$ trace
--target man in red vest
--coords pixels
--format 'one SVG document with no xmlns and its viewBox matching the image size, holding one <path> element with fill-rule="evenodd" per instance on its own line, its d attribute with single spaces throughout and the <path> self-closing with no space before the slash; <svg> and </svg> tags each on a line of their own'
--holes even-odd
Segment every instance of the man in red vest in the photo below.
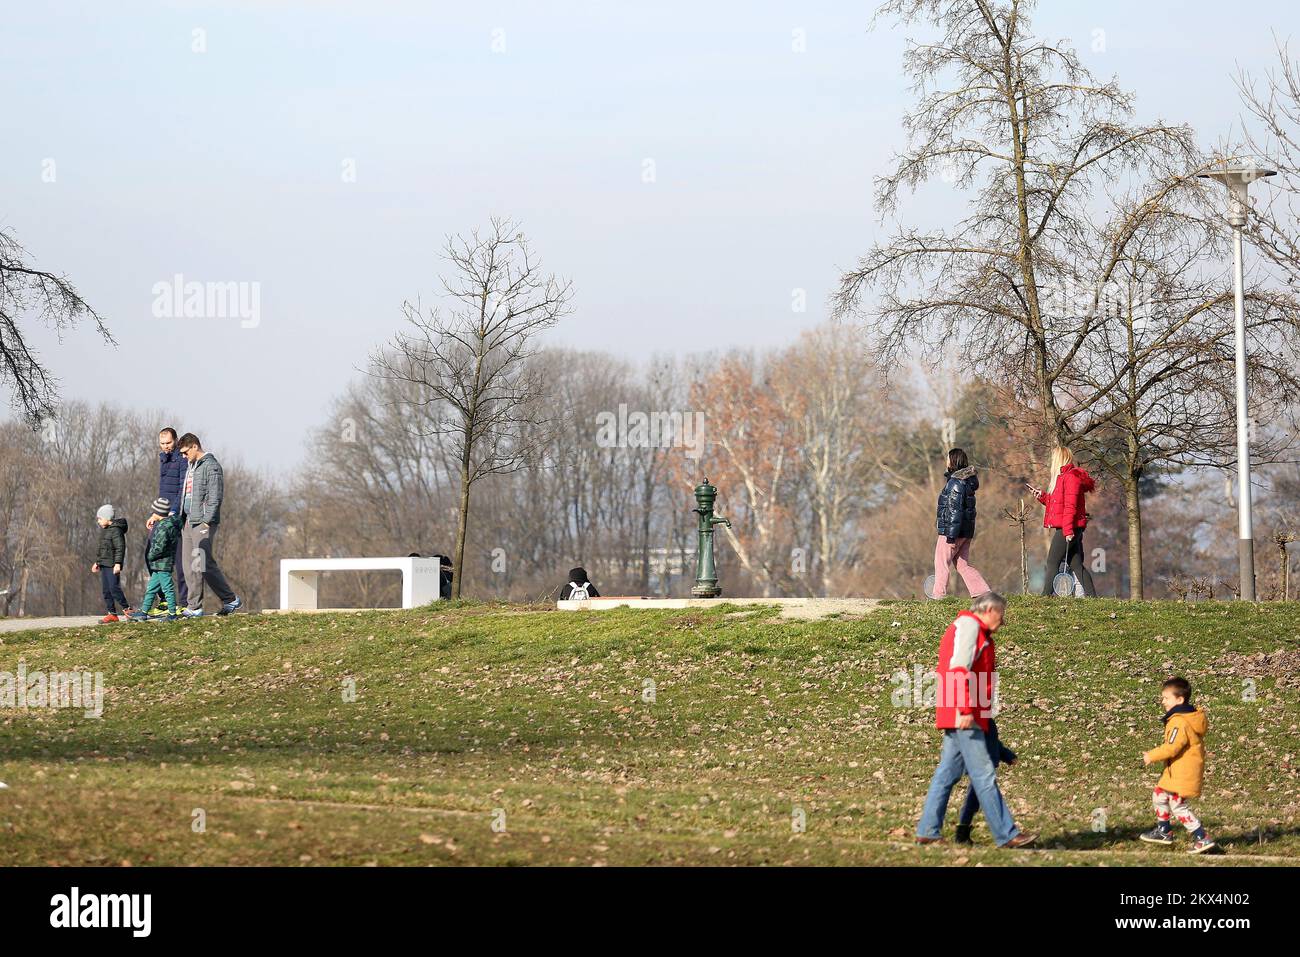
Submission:
<svg viewBox="0 0 1300 957">
<path fill-rule="evenodd" d="M 993 635 L 1003 624 L 1006 600 L 991 590 L 975 598 L 969 611 L 961 611 L 941 639 L 937 677 L 936 726 L 944 732 L 939 764 L 932 778 L 917 832 L 917 844 L 943 843 L 942 827 L 951 791 L 964 774 L 968 774 L 996 844 L 1001 847 L 1018 848 L 1032 844 L 1036 835 L 1019 832 L 999 790 L 996 775 L 996 759 L 990 756 L 986 734 L 996 710 L 996 677 Z"/>
</svg>

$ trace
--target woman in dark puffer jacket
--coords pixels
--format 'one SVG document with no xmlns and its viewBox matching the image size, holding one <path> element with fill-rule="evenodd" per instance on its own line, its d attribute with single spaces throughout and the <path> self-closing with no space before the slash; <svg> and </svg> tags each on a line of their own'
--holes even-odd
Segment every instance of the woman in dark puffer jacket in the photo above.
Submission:
<svg viewBox="0 0 1300 957">
<path fill-rule="evenodd" d="M 938 532 L 935 554 L 935 581 L 931 597 L 942 598 L 946 595 L 950 564 L 955 562 L 957 570 L 972 597 L 991 590 L 979 571 L 969 563 L 970 544 L 975 534 L 976 508 L 976 492 L 979 486 L 979 480 L 963 449 L 955 448 L 948 453 L 945 485 L 938 498 L 936 527 Z"/>
</svg>

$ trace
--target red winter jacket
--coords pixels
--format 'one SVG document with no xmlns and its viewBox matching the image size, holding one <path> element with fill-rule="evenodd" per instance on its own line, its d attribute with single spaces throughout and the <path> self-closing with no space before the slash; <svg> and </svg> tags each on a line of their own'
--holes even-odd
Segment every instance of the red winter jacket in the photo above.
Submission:
<svg viewBox="0 0 1300 957">
<path fill-rule="evenodd" d="M 1087 517 L 1085 507 L 1085 494 L 1094 490 L 1095 482 L 1087 472 L 1072 463 L 1062 467 L 1052 492 L 1044 492 L 1038 496 L 1038 501 L 1045 506 L 1044 527 L 1061 529 L 1064 536 L 1072 536 L 1076 529 L 1081 530 L 1087 527 Z"/>
<path fill-rule="evenodd" d="M 941 639 L 937 672 L 938 682 L 936 692 L 936 728 L 956 730 L 958 715 L 973 714 L 978 727 L 987 733 L 990 718 L 994 716 L 995 678 L 995 650 L 992 636 L 973 612 L 962 610 Z"/>
</svg>

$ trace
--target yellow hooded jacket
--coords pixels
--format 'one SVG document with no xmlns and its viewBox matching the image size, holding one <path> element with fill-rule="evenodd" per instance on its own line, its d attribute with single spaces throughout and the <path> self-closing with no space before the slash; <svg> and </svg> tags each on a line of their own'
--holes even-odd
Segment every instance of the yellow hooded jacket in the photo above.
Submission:
<svg viewBox="0 0 1300 957">
<path fill-rule="evenodd" d="M 1148 752 L 1147 756 L 1152 762 L 1165 761 L 1167 766 L 1156 785 L 1162 789 L 1184 797 L 1197 797 L 1201 795 L 1205 761 L 1204 737 L 1208 727 L 1206 712 L 1202 708 L 1189 711 L 1176 712 L 1169 714 L 1164 727 L 1164 740 L 1161 746 Z"/>
</svg>

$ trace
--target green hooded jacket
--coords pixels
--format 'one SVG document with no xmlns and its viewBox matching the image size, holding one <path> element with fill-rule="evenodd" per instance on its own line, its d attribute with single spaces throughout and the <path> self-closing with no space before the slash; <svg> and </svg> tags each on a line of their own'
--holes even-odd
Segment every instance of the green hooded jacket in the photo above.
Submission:
<svg viewBox="0 0 1300 957">
<path fill-rule="evenodd" d="M 181 525 L 179 515 L 171 514 L 161 520 L 155 525 L 152 538 L 148 548 L 146 557 L 147 567 L 150 572 L 169 572 L 173 570 L 177 543 L 181 533 Z"/>
</svg>

